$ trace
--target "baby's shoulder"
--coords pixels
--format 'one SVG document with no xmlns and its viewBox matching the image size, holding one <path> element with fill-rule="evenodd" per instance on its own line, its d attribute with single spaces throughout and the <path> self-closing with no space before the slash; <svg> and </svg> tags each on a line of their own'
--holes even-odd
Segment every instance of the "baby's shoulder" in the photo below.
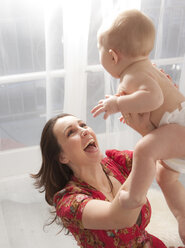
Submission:
<svg viewBox="0 0 185 248">
<path fill-rule="evenodd" d="M 150 76 L 146 71 L 136 71 L 138 72 L 129 73 L 125 75 L 122 81 L 120 81 L 119 89 L 125 89 L 125 91 L 129 93 L 133 92 L 137 90 L 142 86 L 142 87 L 145 86 L 147 87 L 155 79 Z"/>
</svg>

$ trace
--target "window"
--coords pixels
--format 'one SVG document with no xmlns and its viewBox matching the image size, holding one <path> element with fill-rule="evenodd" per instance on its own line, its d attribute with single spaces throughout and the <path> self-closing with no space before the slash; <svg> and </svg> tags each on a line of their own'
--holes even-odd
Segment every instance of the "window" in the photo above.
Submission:
<svg viewBox="0 0 185 248">
<path fill-rule="evenodd" d="M 9 2 L 1 2 L 1 10 L 3 14 L 0 18 L 0 109 L 0 150 L 14 149 L 22 147 L 26 147 L 38 145 L 42 129 L 46 121 L 47 103 L 47 94 L 46 89 L 48 77 L 53 87 L 48 87 L 50 90 L 49 94 L 52 99 L 51 109 L 54 113 L 63 109 L 64 89 L 64 75 L 63 71 L 64 65 L 62 35 L 63 31 L 62 14 L 62 9 L 58 8 L 54 15 L 50 20 L 50 27 L 46 22 L 46 9 L 37 6 L 29 1 L 23 1 L 13 0 Z M 51 29 L 54 38 L 46 42 L 46 37 Z M 48 75 L 47 70 L 53 71 Z"/>
<path fill-rule="evenodd" d="M 82 116 L 95 131 L 99 134 L 105 133 L 107 129 L 107 122 L 103 121 L 101 115 L 94 119 L 89 111 L 106 93 L 115 94 L 118 81 L 110 77 L 100 65 L 96 37 L 97 31 L 105 15 L 122 8 L 129 7 L 140 2 L 141 10 L 151 17 L 156 27 L 156 43 L 150 57 L 156 64 L 170 74 L 175 83 L 179 84 L 181 79 L 185 49 L 185 30 L 184 26 L 185 20 L 185 2 L 181 0 L 144 0 L 138 1 L 106 0 L 95 0 L 77 1 L 55 1 L 46 9 L 43 1 L 11 0 L 0 3 L 0 100 L 0 151 L 38 145 L 40 140 L 40 135 L 47 118 L 63 111 Z M 108 121 L 110 125 L 109 131 L 113 131 L 118 116 L 111 117 Z M 126 127 L 119 127 L 120 131 Z"/>
</svg>

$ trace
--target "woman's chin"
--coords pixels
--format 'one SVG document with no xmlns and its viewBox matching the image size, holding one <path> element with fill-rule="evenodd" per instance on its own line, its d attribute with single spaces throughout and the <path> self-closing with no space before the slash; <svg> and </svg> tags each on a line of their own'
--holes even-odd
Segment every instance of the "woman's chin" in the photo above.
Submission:
<svg viewBox="0 0 185 248">
<path fill-rule="evenodd" d="M 99 162 L 103 159 L 103 155 L 98 147 L 95 148 L 86 150 L 85 151 L 86 155 L 92 158 L 97 158 L 95 159 Z"/>
</svg>

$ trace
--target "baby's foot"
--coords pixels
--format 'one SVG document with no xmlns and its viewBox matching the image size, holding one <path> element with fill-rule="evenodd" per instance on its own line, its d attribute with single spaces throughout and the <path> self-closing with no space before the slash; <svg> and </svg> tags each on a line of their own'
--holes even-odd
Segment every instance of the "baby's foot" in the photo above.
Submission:
<svg viewBox="0 0 185 248">
<path fill-rule="evenodd" d="M 141 206 L 146 203 L 146 197 L 138 199 L 137 197 L 131 197 L 128 191 L 121 190 L 119 194 L 119 201 L 122 207 L 123 206 L 125 208 L 133 209 Z"/>
<path fill-rule="evenodd" d="M 177 219 L 178 223 L 179 234 L 182 241 L 185 246 L 185 217 L 180 217 Z"/>
</svg>

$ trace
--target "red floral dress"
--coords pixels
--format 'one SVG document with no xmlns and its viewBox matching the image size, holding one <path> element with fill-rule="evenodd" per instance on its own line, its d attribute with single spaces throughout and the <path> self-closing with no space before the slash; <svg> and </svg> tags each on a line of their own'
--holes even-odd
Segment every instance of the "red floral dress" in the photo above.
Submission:
<svg viewBox="0 0 185 248">
<path fill-rule="evenodd" d="M 54 201 L 56 208 L 57 215 L 61 218 L 64 226 L 70 231 L 77 241 L 78 245 L 82 248 L 142 248 L 140 247 L 147 248 L 151 247 L 158 248 L 165 248 L 166 246 L 158 239 L 145 231 L 145 227 L 149 224 L 151 213 L 151 208 L 149 202 L 144 205 L 141 211 L 141 223 L 139 227 L 137 223 L 133 227 L 115 230 L 93 230 L 84 228 L 82 222 L 82 216 L 83 210 L 88 201 L 94 199 L 98 199 L 108 201 L 102 193 L 86 183 L 73 176 L 71 180 L 64 189 L 56 193 L 54 197 Z M 123 184 L 131 169 L 132 163 L 132 151 L 125 151 L 109 150 L 105 152 L 107 156 L 102 160 L 102 164 L 108 174 L 114 177 Z"/>
</svg>

